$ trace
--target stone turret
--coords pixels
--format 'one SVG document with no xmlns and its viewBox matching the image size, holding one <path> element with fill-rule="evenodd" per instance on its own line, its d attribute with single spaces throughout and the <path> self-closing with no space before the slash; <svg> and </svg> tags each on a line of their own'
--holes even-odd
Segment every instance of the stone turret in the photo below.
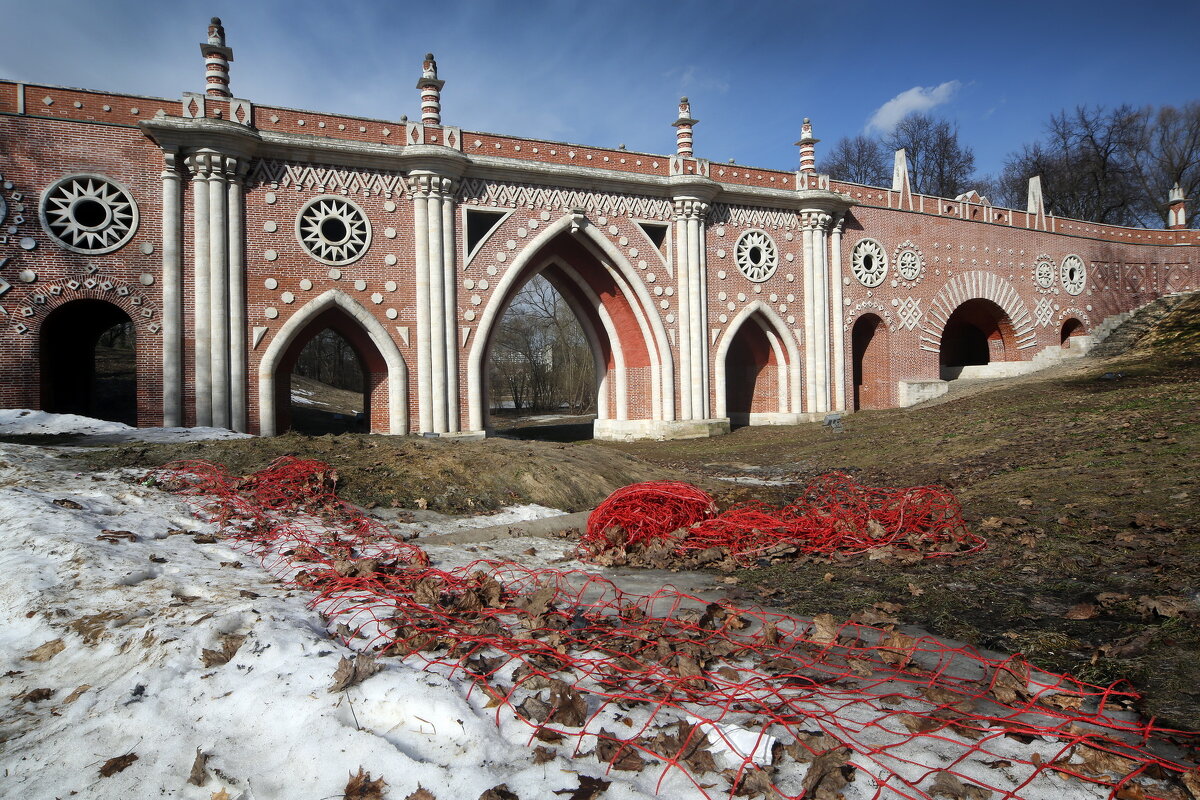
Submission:
<svg viewBox="0 0 1200 800">
<path fill-rule="evenodd" d="M 438 79 L 436 62 L 432 53 L 427 53 L 423 62 L 422 75 L 416 86 L 421 92 L 421 120 L 422 124 L 441 125 L 440 93 L 445 81 Z"/>
<path fill-rule="evenodd" d="M 678 118 L 672 125 L 677 128 L 677 155 L 687 157 L 693 157 L 693 147 L 692 128 L 699 121 L 691 117 L 690 103 L 687 97 L 681 97 L 678 108 Z"/>
<path fill-rule="evenodd" d="M 229 62 L 234 61 L 232 49 L 226 46 L 225 33 L 220 17 L 212 17 L 209 25 L 207 41 L 199 45 L 206 62 L 206 95 L 213 97 L 228 98 L 232 96 L 229 86 Z"/>
<path fill-rule="evenodd" d="M 800 161 L 799 172 L 808 174 L 815 173 L 815 146 L 820 140 L 813 137 L 811 124 L 809 118 L 804 118 L 803 120 L 800 140 L 795 143 L 800 149 Z"/>
<path fill-rule="evenodd" d="M 1169 230 L 1182 230 L 1187 229 L 1186 206 L 1186 199 L 1180 186 L 1177 182 L 1170 192 L 1168 200 L 1169 205 L 1168 212 L 1168 224 L 1167 226 Z"/>
</svg>

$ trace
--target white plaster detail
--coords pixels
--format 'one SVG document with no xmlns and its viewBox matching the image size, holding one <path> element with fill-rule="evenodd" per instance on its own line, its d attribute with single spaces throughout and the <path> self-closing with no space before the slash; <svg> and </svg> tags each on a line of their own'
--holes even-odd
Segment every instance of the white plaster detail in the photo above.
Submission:
<svg viewBox="0 0 1200 800">
<path fill-rule="evenodd" d="M 395 228 L 391 227 L 384 228 L 384 234 L 387 238 L 391 239 L 396 237 L 397 233 Z"/>
<path fill-rule="evenodd" d="M 1045 327 L 1049 325 L 1054 315 L 1054 308 L 1053 304 L 1048 297 L 1043 296 L 1038 299 L 1034 309 L 1034 316 L 1038 326 Z"/>
<path fill-rule="evenodd" d="M 138 207 L 128 189 L 107 177 L 91 174 L 70 175 L 55 181 L 42 193 L 39 208 L 39 220 L 44 230 L 56 244 L 72 252 L 91 255 L 110 253 L 126 244 L 136 232 L 139 220 Z"/>
<path fill-rule="evenodd" d="M 563 209 L 580 208 L 593 209 L 602 214 L 615 217 L 632 217 L 663 220 L 669 219 L 671 212 L 671 202 L 663 198 L 574 189 L 548 187 L 535 184 L 517 184 L 481 178 L 464 178 L 459 185 L 458 202 L 509 208 L 536 207 Z M 542 222 L 551 220 L 550 211 L 541 211 Z M 613 225 L 609 230 L 614 235 L 620 232 Z"/>
<path fill-rule="evenodd" d="M 466 346 L 472 330 L 472 328 L 468 327 L 461 327 L 461 338 L 460 347 L 466 348 Z"/>
<path fill-rule="evenodd" d="M 313 288 L 313 284 L 311 280 L 304 278 L 299 283 L 299 288 L 304 291 L 309 291 Z"/>
<path fill-rule="evenodd" d="M 268 307 L 264 309 L 264 316 L 269 319 L 276 319 L 279 315 L 279 311 L 274 307 Z"/>
<path fill-rule="evenodd" d="M 384 202 L 383 207 L 385 211 L 390 213 L 396 211 L 397 207 L 396 203 L 392 200 L 388 200 Z"/>
<path fill-rule="evenodd" d="M 253 328 L 252 339 L 252 349 L 256 349 L 270 328 L 263 326 L 256 326 Z"/>
<path fill-rule="evenodd" d="M 360 291 L 365 291 L 367 287 L 367 281 L 360 279 L 354 281 L 354 286 L 355 290 Z"/>
<path fill-rule="evenodd" d="M 869 287 L 879 286 L 884 280 L 888 269 L 887 256 L 881 245 L 873 239 L 862 239 L 855 246 L 852 252 L 852 272 L 862 285 Z"/>
<path fill-rule="evenodd" d="M 371 240 L 371 227 L 368 218 L 360 208 L 346 199 L 332 195 L 321 195 L 307 202 L 301 209 L 296 219 L 296 235 L 302 246 L 317 260 L 329 265 L 343 265 L 351 263 L 361 258 L 368 248 Z"/>
<path fill-rule="evenodd" d="M 150 286 L 154 284 L 156 280 L 155 276 L 150 273 L 142 273 L 139 278 L 140 283 L 145 286 Z"/>
<path fill-rule="evenodd" d="M 332 280 L 336 281 L 341 279 L 342 273 L 340 269 L 334 268 L 328 271 L 328 277 Z"/>
<path fill-rule="evenodd" d="M 919 323 L 922 315 L 920 307 L 920 299 L 911 296 L 898 303 L 897 316 L 901 327 L 906 330 L 914 330 Z M 896 304 L 895 299 L 892 304 Z"/>
<path fill-rule="evenodd" d="M 269 220 L 263 223 L 263 231 L 269 233 L 273 233 L 277 231 L 278 227 L 277 222 Z"/>
<path fill-rule="evenodd" d="M 404 174 L 400 172 L 357 167 L 344 168 L 326 164 L 296 163 L 270 159 L 261 159 L 255 161 L 247 180 L 249 184 L 274 185 L 285 188 L 308 189 L 319 186 L 321 191 L 354 195 L 369 195 L 402 196 L 410 190 Z M 269 204 L 275 202 L 275 192 L 269 192 L 266 200 Z"/>
<path fill-rule="evenodd" d="M 393 308 L 388 308 L 385 312 L 385 316 L 390 320 L 394 320 L 398 317 L 398 313 L 397 309 Z"/>
<path fill-rule="evenodd" d="M 281 299 L 284 304 L 290 304 L 294 303 L 295 299 L 295 295 L 291 292 L 283 292 L 281 295 Z"/>
<path fill-rule="evenodd" d="M 1064 257 L 1060 266 L 1060 277 L 1064 290 L 1071 295 L 1079 295 L 1083 290 L 1086 284 L 1087 274 L 1087 268 L 1083 260 L 1078 256 L 1073 254 Z"/>
<path fill-rule="evenodd" d="M 735 248 L 737 266 L 744 276 L 754 282 L 759 283 L 767 280 L 774 275 L 778 265 L 778 250 L 772 237 L 764 231 L 755 229 L 743 232 L 737 241 Z"/>
<path fill-rule="evenodd" d="M 264 251 L 263 256 L 264 260 L 271 262 L 277 260 L 278 256 L 278 252 L 272 249 L 268 249 Z"/>
<path fill-rule="evenodd" d="M 397 256 L 390 253 L 384 256 L 384 263 L 388 266 L 394 266 L 397 262 Z"/>
<path fill-rule="evenodd" d="M 273 192 L 267 192 L 264 196 L 264 201 L 267 205 L 271 205 L 275 204 L 277 200 L 277 195 Z"/>
<path fill-rule="evenodd" d="M 278 288 L 279 285 L 278 280 L 272 277 L 264 280 L 264 285 L 266 289 L 270 290 L 274 290 Z"/>
</svg>

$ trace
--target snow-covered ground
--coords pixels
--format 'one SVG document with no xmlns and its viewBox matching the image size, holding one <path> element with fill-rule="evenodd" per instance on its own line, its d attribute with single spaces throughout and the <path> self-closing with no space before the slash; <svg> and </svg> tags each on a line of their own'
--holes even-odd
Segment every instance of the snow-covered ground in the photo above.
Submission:
<svg viewBox="0 0 1200 800">
<path fill-rule="evenodd" d="M 68 435 L 89 436 L 91 442 L 101 444 L 131 441 L 164 442 L 248 438 L 249 434 L 237 433 L 226 429 L 206 427 L 186 428 L 175 427 L 171 428 L 155 427 L 137 428 L 121 423 L 68 414 L 54 414 L 42 411 L 23 409 L 0 409 L 0 435 L 8 436 L 29 435 Z"/>
<path fill-rule="evenodd" d="M 285 588 L 260 567 L 256 559 L 218 539 L 182 499 L 141 483 L 133 472 L 91 474 L 76 471 L 55 449 L 0 443 L 0 757 L 0 796 L 30 799 L 171 797 L 198 800 L 227 796 L 235 800 L 341 798 L 349 775 L 361 767 L 389 784 L 383 797 L 406 798 L 422 786 L 439 800 L 472 800 L 501 783 L 521 799 L 568 797 L 591 777 L 612 781 L 603 798 L 699 798 L 703 793 L 679 770 L 613 771 L 593 757 L 571 758 L 571 747 L 534 750 L 529 727 L 448 670 L 424 669 L 419 659 L 381 658 L 383 670 L 344 692 L 328 692 L 341 657 L 354 654 L 329 634 L 326 621 L 308 606 L 310 594 Z M 1108 796 L 1101 787 L 1042 771 L 1033 779 L 1027 761 L 1065 757 L 1071 748 L 1058 739 L 989 737 L 990 765 L 949 732 L 917 737 L 892 718 L 880 725 L 876 695 L 839 690 L 828 708 L 813 701 L 814 725 L 834 714 L 865 748 L 887 744 L 886 763 L 929 791 L 943 768 L 1013 788 L 1010 797 L 1078 800 Z M 567 543 L 541 539 L 484 543 L 476 552 L 441 544 L 428 548 L 436 565 L 452 570 L 475 558 L 519 559 L 528 549 L 531 567 L 557 563 L 574 570 Z M 861 768 L 857 780 L 840 789 L 847 798 L 897 797 Z M 87 428 L 98 434 L 120 433 L 101 422 L 43 418 L 39 423 L 58 432 Z M 546 515 L 554 510 L 527 507 L 470 521 L 478 527 Z M 201 786 L 187 783 L 198 750 L 208 757 Z M 777 779 L 792 794 L 799 792 L 804 768 L 793 762 L 794 773 Z M 741 760 L 713 745 L 721 766 L 736 768 Z M 765 750 L 749 742 L 744 752 L 761 760 Z M 132 755 L 124 769 L 114 772 L 112 759 Z M 613 730 L 620 717 L 595 720 Z M 11 421 L 29 426 L 28 413 Z M 642 724 L 635 709 L 626 718 Z"/>
</svg>

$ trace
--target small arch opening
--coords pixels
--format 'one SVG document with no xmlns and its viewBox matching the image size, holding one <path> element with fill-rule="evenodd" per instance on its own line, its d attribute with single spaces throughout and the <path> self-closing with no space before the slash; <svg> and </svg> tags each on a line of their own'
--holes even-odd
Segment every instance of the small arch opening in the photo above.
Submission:
<svg viewBox="0 0 1200 800">
<path fill-rule="evenodd" d="M 891 388 L 886 325 L 882 318 L 874 314 L 865 314 L 855 321 L 852 331 L 852 354 L 853 398 L 854 409 L 859 410 L 887 408 L 891 406 Z"/>
<path fill-rule="evenodd" d="M 1069 318 L 1064 321 L 1060 330 L 1060 346 L 1064 349 L 1070 349 L 1072 337 L 1082 336 L 1085 332 L 1083 322 L 1076 318 Z"/>
<path fill-rule="evenodd" d="M 137 407 L 136 330 L 129 315 L 113 304 L 98 300 L 75 300 L 51 311 L 42 327 L 39 339 L 41 374 L 42 409 L 54 413 L 69 413 L 133 425 L 137 425 Z"/>
<path fill-rule="evenodd" d="M 320 231 L 322 236 L 328 241 L 335 244 L 343 242 L 348 236 L 348 228 L 342 220 L 336 217 L 331 216 L 324 219 L 320 224 Z"/>
<path fill-rule="evenodd" d="M 105 207 L 95 199 L 85 198 L 76 202 L 71 208 L 71 214 L 76 223 L 83 227 L 90 228 L 98 228 L 104 225 L 108 218 L 108 213 Z"/>
<path fill-rule="evenodd" d="M 727 349 L 725 370 L 726 414 L 733 429 L 751 424 L 752 414 L 776 412 L 780 409 L 780 381 L 778 360 L 765 327 L 756 316 L 747 319 L 734 336 Z"/>
<path fill-rule="evenodd" d="M 369 429 L 365 380 L 362 358 L 353 345 L 336 330 L 325 328 L 314 335 L 300 351 L 290 374 L 289 411 L 292 430 L 309 435 L 364 433 Z"/>
</svg>

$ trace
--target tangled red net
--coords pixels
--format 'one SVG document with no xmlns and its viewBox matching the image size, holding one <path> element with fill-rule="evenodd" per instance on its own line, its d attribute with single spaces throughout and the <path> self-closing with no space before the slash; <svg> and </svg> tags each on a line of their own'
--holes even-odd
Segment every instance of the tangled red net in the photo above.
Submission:
<svg viewBox="0 0 1200 800">
<path fill-rule="evenodd" d="M 819 617 L 814 621 L 699 599 L 667 587 L 648 595 L 629 595 L 595 573 L 526 568 L 507 562 L 479 561 L 452 572 L 431 568 L 426 554 L 336 497 L 337 474 L 320 462 L 286 458 L 243 480 L 205 462 L 173 463 L 151 474 L 157 485 L 182 493 L 237 546 L 250 550 L 285 584 L 313 591 L 312 602 L 346 644 L 358 651 L 398 657 L 429 671 L 464 680 L 475 704 L 493 708 L 500 731 L 564 757 L 596 758 L 610 771 L 648 772 L 663 796 L 802 798 L 1147 798 L 1186 800 L 1200 776 L 1170 743 L 1186 735 L 1154 726 L 1127 711 L 1134 694 L 1036 670 L 1018 658 L 995 660 L 929 637 Z M 708 515 L 697 494 L 672 495 L 679 505 Z"/>
<path fill-rule="evenodd" d="M 807 555 L 846 556 L 884 548 L 928 558 L 975 552 L 987 546 L 985 540 L 966 529 L 956 497 L 943 487 L 867 488 L 843 473 L 829 473 L 812 480 L 797 501 L 781 509 L 760 503 L 741 504 L 718 514 L 714 498 L 691 484 L 663 481 L 634 484 L 615 491 L 590 516 L 580 550 L 592 557 L 616 547 L 635 548 L 670 540 L 677 556 L 718 547 L 726 551 L 735 561 L 745 564 L 764 554 L 778 553 L 784 545 Z"/>
</svg>

